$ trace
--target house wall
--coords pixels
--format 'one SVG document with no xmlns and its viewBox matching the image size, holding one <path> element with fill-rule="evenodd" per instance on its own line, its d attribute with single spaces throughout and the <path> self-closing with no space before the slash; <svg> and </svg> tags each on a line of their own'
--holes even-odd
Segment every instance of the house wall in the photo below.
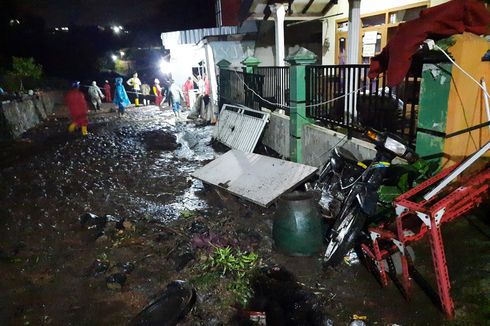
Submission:
<svg viewBox="0 0 490 326">
<path fill-rule="evenodd" d="M 324 29 L 326 29 L 325 37 L 329 45 L 323 54 L 322 60 L 322 64 L 328 65 L 335 64 L 336 36 L 336 21 L 348 18 L 349 9 L 348 0 L 339 0 L 337 5 L 333 6 L 327 14 L 327 15 L 333 15 L 337 13 L 342 13 L 342 15 L 337 16 L 326 19 Z M 422 2 L 421 0 L 392 0 L 388 1 L 374 0 L 361 0 L 361 15 L 387 10 L 393 8 L 416 4 Z M 431 7 L 450 1 L 448 0 L 430 0 L 428 5 Z"/>
</svg>

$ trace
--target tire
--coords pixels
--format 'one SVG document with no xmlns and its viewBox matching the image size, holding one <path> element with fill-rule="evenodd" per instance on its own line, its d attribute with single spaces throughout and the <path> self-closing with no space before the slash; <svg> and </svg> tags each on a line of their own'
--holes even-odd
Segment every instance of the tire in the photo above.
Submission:
<svg viewBox="0 0 490 326">
<path fill-rule="evenodd" d="M 348 208 L 347 207 L 337 219 L 331 230 L 329 241 L 324 257 L 324 264 L 327 266 L 334 266 L 341 262 L 343 258 L 354 245 L 354 243 L 359 233 L 362 229 L 366 220 L 365 214 L 361 212 L 360 208 L 355 201 Z"/>
</svg>

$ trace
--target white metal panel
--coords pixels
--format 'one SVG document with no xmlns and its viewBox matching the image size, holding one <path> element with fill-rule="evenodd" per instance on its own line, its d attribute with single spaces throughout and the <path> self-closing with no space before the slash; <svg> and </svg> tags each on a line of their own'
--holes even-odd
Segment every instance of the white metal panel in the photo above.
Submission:
<svg viewBox="0 0 490 326">
<path fill-rule="evenodd" d="M 310 166 L 252 153 L 247 153 L 237 150 L 231 150 L 193 173 L 192 176 L 205 182 L 226 190 L 231 193 L 264 207 L 268 206 L 281 195 L 299 184 L 314 173 L 318 168 Z"/>
<path fill-rule="evenodd" d="M 253 110 L 242 106 L 225 104 L 221 110 L 219 120 L 215 127 L 213 137 L 233 149 L 237 149 L 246 152 L 253 152 L 263 130 L 270 117 L 270 114 L 265 112 Z"/>
</svg>

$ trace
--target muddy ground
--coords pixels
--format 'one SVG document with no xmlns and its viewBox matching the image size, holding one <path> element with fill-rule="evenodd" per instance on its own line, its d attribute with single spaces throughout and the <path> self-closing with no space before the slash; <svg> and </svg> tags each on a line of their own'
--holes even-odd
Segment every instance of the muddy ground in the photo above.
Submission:
<svg viewBox="0 0 490 326">
<path fill-rule="evenodd" d="M 130 108 L 126 116 L 119 118 L 106 107 L 102 113 L 91 113 L 88 138 L 65 132 L 68 122 L 63 113 L 26 134 L 23 140 L 1 145 L 0 166 L 0 318 L 2 325 L 125 325 L 161 290 L 170 282 L 177 279 L 196 280 L 203 273 L 202 262 L 209 252 L 195 247 L 195 238 L 212 237 L 221 243 L 258 253 L 262 266 L 283 266 L 293 273 L 306 291 L 313 294 L 317 310 L 337 325 L 347 325 L 354 314 L 367 316 L 367 324 L 389 325 L 486 324 L 490 319 L 490 252 L 488 212 L 478 212 L 444 227 L 444 233 L 457 318 L 449 323 L 420 289 L 415 287 L 413 301 L 406 302 L 392 283 L 383 290 L 362 264 L 342 265 L 335 269 L 323 270 L 318 257 L 302 258 L 285 256 L 272 251 L 271 228 L 275 207 L 264 209 L 204 185 L 190 176 L 191 172 L 207 163 L 220 154 L 210 146 L 212 127 L 189 122 L 174 123 L 171 112 L 154 107 Z M 197 303 L 182 325 L 230 325 L 236 310 L 226 288 L 197 284 Z M 415 247 L 416 263 L 421 273 L 431 278 L 430 255 L 426 242 Z M 101 216 L 110 215 L 104 227 L 89 227 L 80 223 L 80 216 L 88 212 Z M 107 285 L 107 278 L 116 273 L 123 273 L 127 278 L 121 289 Z M 122 219 L 130 223 L 116 223 Z"/>
</svg>

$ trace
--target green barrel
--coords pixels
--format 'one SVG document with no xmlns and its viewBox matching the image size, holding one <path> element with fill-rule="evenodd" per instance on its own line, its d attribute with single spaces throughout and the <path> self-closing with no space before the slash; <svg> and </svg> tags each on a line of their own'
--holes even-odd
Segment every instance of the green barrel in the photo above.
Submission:
<svg viewBox="0 0 490 326">
<path fill-rule="evenodd" d="M 293 192 L 281 196 L 278 202 L 273 224 L 273 237 L 275 248 L 276 249 L 286 254 L 296 256 L 311 256 L 320 252 L 323 246 L 324 228 L 324 224 L 319 212 L 318 199 L 312 192 Z"/>
</svg>

